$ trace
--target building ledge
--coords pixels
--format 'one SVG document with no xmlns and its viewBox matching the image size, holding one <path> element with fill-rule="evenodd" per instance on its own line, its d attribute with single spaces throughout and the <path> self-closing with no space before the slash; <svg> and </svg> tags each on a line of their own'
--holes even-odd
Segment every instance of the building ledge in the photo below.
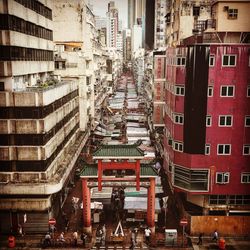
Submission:
<svg viewBox="0 0 250 250">
<path fill-rule="evenodd" d="M 29 182 L 22 182 L 5 180 L 2 182 L 0 182 L 0 195 L 42 195 L 50 195 L 58 192 L 62 189 L 78 158 L 89 136 L 90 133 L 89 130 L 82 135 L 81 134 L 77 141 L 74 145 L 70 147 L 67 153 L 68 157 L 64 159 L 57 171 L 50 179 L 29 178 Z M 3 173 L 2 171 L 1 175 L 7 174 L 9 176 L 13 173 Z M 39 171 L 38 176 L 41 176 L 41 173 Z M 27 178 L 29 177 L 28 175 L 32 173 L 27 173 Z M 33 175 L 36 172 L 32 172 Z M 26 173 L 21 173 L 24 174 Z"/>
</svg>

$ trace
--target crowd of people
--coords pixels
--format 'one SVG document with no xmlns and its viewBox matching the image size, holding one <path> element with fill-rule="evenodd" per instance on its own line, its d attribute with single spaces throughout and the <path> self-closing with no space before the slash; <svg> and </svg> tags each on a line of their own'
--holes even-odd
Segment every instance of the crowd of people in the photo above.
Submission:
<svg viewBox="0 0 250 250">
<path fill-rule="evenodd" d="M 58 235 L 60 236 L 55 237 L 54 233 L 48 232 L 45 235 L 43 242 L 43 247 L 49 247 L 58 243 L 59 244 L 61 245 L 70 244 L 76 247 L 78 244 L 78 240 L 81 240 L 83 248 L 84 247 L 86 246 L 87 235 L 85 233 L 81 233 L 79 237 L 78 231 L 74 231 L 72 234 L 72 236 L 67 239 L 69 240 L 66 241 L 64 232 L 62 232 Z"/>
</svg>

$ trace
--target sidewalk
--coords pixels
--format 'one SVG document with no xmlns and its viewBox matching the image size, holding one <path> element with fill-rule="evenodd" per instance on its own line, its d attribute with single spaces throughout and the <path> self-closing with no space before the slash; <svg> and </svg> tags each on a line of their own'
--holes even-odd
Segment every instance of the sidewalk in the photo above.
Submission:
<svg viewBox="0 0 250 250">
<path fill-rule="evenodd" d="M 250 238 L 248 239 L 239 238 L 223 237 L 225 241 L 225 250 L 249 250 L 250 248 Z M 213 250 L 218 250 L 219 248 L 219 242 L 216 242 L 218 243 L 212 241 L 211 237 L 203 237 L 203 241 L 202 245 L 197 245 L 198 239 L 198 237 L 191 237 L 193 248 L 195 250 L 208 250 L 206 249 Z"/>
<path fill-rule="evenodd" d="M 36 250 L 41 249 L 41 241 L 44 237 L 44 235 L 26 235 L 22 237 L 16 237 L 16 248 L 8 248 L 8 236 L 3 236 L 3 234 L 0 238 L 0 250 L 13 249 L 25 249 Z M 139 236 L 138 241 L 137 247 L 134 249 L 153 249 L 158 250 L 169 249 L 167 250 L 173 249 L 178 250 L 176 249 L 203 250 L 219 250 L 218 243 L 212 242 L 211 237 L 203 237 L 203 244 L 198 246 L 197 244 L 198 240 L 198 237 L 192 237 L 190 238 L 192 242 L 192 246 L 188 248 L 177 247 L 177 246 L 173 248 L 169 247 L 165 247 L 164 245 L 159 246 L 149 247 L 143 242 L 143 236 Z M 51 248 L 45 248 L 48 249 L 89 249 L 87 250 L 93 249 L 102 249 L 100 250 L 110 249 L 117 250 L 115 249 L 123 250 L 121 249 L 128 250 L 130 245 L 128 241 L 123 244 L 106 244 L 106 246 L 101 246 L 99 248 L 94 244 L 95 240 L 95 236 L 93 238 L 92 244 L 86 244 L 86 248 L 83 248 L 81 240 L 78 240 L 78 246 L 74 248 L 72 244 L 68 241 L 68 245 L 63 247 L 58 244 Z M 225 250 L 250 250 L 250 239 L 236 238 L 231 238 L 225 237 L 226 246 Z M 68 239 L 72 238 L 71 233 L 66 233 L 65 238 Z"/>
</svg>

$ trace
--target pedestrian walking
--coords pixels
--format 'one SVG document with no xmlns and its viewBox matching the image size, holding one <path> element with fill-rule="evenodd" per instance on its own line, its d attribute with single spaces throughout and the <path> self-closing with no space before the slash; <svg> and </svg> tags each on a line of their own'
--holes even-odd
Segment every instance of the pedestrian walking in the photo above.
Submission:
<svg viewBox="0 0 250 250">
<path fill-rule="evenodd" d="M 59 237 L 59 241 L 64 243 L 65 242 L 64 233 L 65 232 L 62 232 Z"/>
<path fill-rule="evenodd" d="M 83 233 L 81 234 L 81 238 L 83 246 L 84 248 L 86 244 L 87 235 Z"/>
<path fill-rule="evenodd" d="M 44 245 L 45 247 L 50 246 L 51 246 L 51 236 L 49 232 L 47 232 L 44 239 Z"/>
<path fill-rule="evenodd" d="M 23 231 L 22 225 L 20 224 L 18 224 L 18 233 L 20 236 L 24 236 Z"/>
<path fill-rule="evenodd" d="M 200 233 L 199 235 L 199 239 L 197 243 L 197 245 L 202 245 L 202 241 L 203 233 Z"/>
<path fill-rule="evenodd" d="M 135 244 L 137 243 L 137 228 L 135 229 L 133 229 L 131 233 L 131 237 Z"/>
<path fill-rule="evenodd" d="M 212 241 L 216 241 L 217 243 L 218 239 L 218 233 L 216 229 L 213 234 L 213 236 Z"/>
<path fill-rule="evenodd" d="M 73 239 L 75 248 L 77 246 L 78 234 L 78 233 L 76 230 L 73 234 Z"/>
<path fill-rule="evenodd" d="M 147 227 L 144 232 L 145 232 L 145 239 L 147 244 L 151 243 L 150 242 L 150 240 L 151 230 Z"/>
<path fill-rule="evenodd" d="M 106 228 L 105 223 L 102 228 L 102 240 L 105 244 L 106 236 Z"/>
<path fill-rule="evenodd" d="M 131 235 L 131 244 L 129 248 L 129 249 L 134 250 L 135 246 L 135 241 Z"/>
</svg>

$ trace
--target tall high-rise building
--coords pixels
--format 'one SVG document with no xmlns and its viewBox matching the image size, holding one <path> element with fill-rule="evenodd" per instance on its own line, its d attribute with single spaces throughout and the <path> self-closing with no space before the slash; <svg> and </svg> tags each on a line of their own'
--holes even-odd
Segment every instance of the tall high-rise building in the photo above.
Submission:
<svg viewBox="0 0 250 250">
<path fill-rule="evenodd" d="M 117 35 L 117 50 L 121 51 L 122 53 L 123 49 L 123 34 L 120 30 Z"/>
<path fill-rule="evenodd" d="M 161 48 L 165 47 L 166 44 L 165 37 L 166 21 L 165 23 L 166 9 L 166 0 L 156 0 L 155 3 L 155 28 L 154 37 L 155 35 L 154 42 L 154 48 Z"/>
<path fill-rule="evenodd" d="M 123 57 L 124 61 L 130 61 L 131 59 L 131 31 L 130 29 L 127 29 L 123 30 Z"/>
<path fill-rule="evenodd" d="M 150 50 L 152 50 L 154 47 L 154 35 L 151 34 L 154 34 L 155 20 L 155 0 L 146 0 L 145 20 L 145 27 L 146 25 L 145 32 L 145 49 Z"/>
<path fill-rule="evenodd" d="M 117 38 L 119 25 L 118 10 L 115 6 L 115 2 L 114 1 L 110 1 L 108 5 L 108 12 L 106 13 L 107 19 L 107 34 L 106 32 L 107 37 L 106 42 L 107 40 L 107 47 L 116 48 L 117 48 Z"/>
<path fill-rule="evenodd" d="M 146 4 L 146 0 L 138 0 L 132 1 L 134 0 L 128 0 L 128 28 L 131 29 L 132 33 L 132 44 L 134 40 L 133 34 L 136 34 L 136 38 L 134 39 L 138 40 L 139 38 L 138 32 L 137 34 L 135 33 L 139 30 L 141 30 L 140 35 L 141 36 L 140 39 L 142 41 L 138 42 L 142 45 L 140 47 L 144 48 L 145 42 L 145 29 L 146 31 L 145 22 L 145 16 Z"/>
</svg>

